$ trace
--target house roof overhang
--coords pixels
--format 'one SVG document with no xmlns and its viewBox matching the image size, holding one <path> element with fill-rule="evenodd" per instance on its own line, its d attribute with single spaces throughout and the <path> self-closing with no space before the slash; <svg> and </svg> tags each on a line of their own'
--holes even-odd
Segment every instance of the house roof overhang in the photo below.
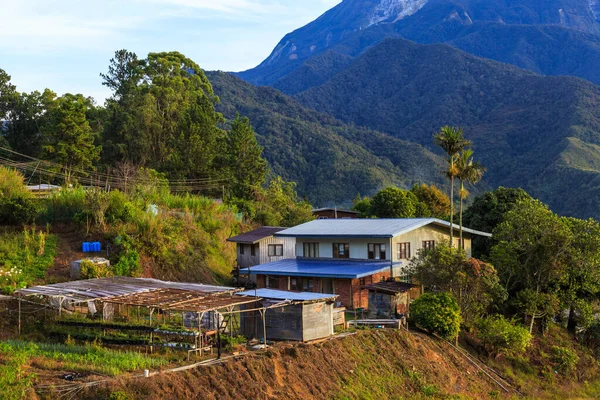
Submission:
<svg viewBox="0 0 600 400">
<path fill-rule="evenodd" d="M 382 272 L 389 271 L 392 266 L 403 264 L 398 262 L 393 263 L 388 260 L 372 261 L 374 260 L 348 260 L 326 259 L 317 259 L 297 258 L 295 259 L 286 259 L 242 269 L 240 269 L 240 274 L 257 275 L 304 277 L 334 278 L 341 279 L 357 279 L 376 274 Z"/>
</svg>

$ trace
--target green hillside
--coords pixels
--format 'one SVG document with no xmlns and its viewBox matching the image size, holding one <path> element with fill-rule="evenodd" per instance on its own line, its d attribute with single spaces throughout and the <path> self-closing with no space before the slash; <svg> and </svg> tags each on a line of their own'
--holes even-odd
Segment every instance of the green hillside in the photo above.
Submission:
<svg viewBox="0 0 600 400">
<path fill-rule="evenodd" d="M 359 193 L 369 195 L 386 185 L 392 184 L 408 187 L 418 182 L 441 182 L 441 158 L 417 144 L 391 137 L 375 131 L 344 124 L 330 116 L 307 109 L 291 98 L 272 88 L 266 87 L 256 87 L 232 75 L 219 72 L 207 72 L 208 77 L 221 102 L 217 109 L 227 118 L 232 118 L 238 113 L 249 117 L 257 134 L 259 142 L 264 148 L 264 154 L 274 172 L 298 184 L 298 192 L 309 197 L 313 205 L 348 204 Z"/>
<path fill-rule="evenodd" d="M 597 172 L 589 165 L 595 165 L 600 158 L 588 145 L 600 145 L 600 88 L 581 79 L 564 77 L 542 77 L 515 67 L 475 57 L 446 45 L 420 45 L 400 39 L 389 39 L 374 47 L 337 75 L 322 85 L 299 94 L 298 98 L 304 105 L 327 112 L 343 121 L 387 133 L 397 138 L 432 146 L 431 135 L 441 126 L 448 124 L 464 127 L 468 137 L 473 140 L 482 163 L 488 167 L 486 182 L 492 186 L 522 187 L 547 203 L 558 212 L 580 216 L 598 215 L 600 205 L 594 183 Z M 573 140 L 581 143 L 574 147 Z"/>
</svg>

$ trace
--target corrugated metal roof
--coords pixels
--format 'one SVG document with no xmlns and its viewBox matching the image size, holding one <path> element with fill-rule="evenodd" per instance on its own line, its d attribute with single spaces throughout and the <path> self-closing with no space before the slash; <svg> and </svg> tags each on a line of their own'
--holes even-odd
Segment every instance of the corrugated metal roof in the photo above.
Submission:
<svg viewBox="0 0 600 400">
<path fill-rule="evenodd" d="M 322 259 L 316 259 L 318 260 L 297 258 L 298 259 L 286 259 L 239 270 L 241 274 L 284 276 L 299 276 L 329 278 L 345 278 L 352 279 L 366 277 L 381 272 L 390 270 L 390 261 L 339 260 L 335 259 L 326 260 Z M 402 263 L 394 263 L 394 265 L 399 265 Z"/>
<path fill-rule="evenodd" d="M 270 237 L 277 233 L 286 229 L 287 228 L 277 227 L 264 226 L 248 232 L 227 239 L 227 241 L 236 243 L 249 244 L 254 244 L 258 242 L 263 239 Z"/>
<path fill-rule="evenodd" d="M 314 220 L 279 232 L 274 236 L 287 237 L 326 237 L 330 238 L 343 237 L 357 237 L 362 238 L 369 237 L 392 238 L 430 224 L 446 227 L 450 227 L 450 223 L 443 220 L 432 218 L 414 218 L 412 219 L 336 219 Z M 491 237 L 491 234 L 470 229 L 463 227 L 463 231 L 468 233 L 482 236 Z M 454 228 L 458 231 L 459 225 L 453 224 Z"/>
<path fill-rule="evenodd" d="M 256 296 L 260 298 L 280 300 L 301 301 L 327 300 L 334 299 L 339 295 L 308 292 L 292 292 L 263 288 L 262 288 L 255 290 L 249 290 L 244 292 L 236 293 L 236 295 L 249 297 Z"/>
<path fill-rule="evenodd" d="M 15 292 L 16 295 L 25 296 L 62 297 L 68 298 L 74 301 L 84 301 L 108 297 L 140 293 L 158 289 L 174 289 L 187 290 L 202 293 L 221 293 L 232 292 L 237 289 L 229 287 L 190 283 L 162 281 L 149 278 L 113 277 L 101 278 L 66 282 L 20 289 Z"/>
</svg>

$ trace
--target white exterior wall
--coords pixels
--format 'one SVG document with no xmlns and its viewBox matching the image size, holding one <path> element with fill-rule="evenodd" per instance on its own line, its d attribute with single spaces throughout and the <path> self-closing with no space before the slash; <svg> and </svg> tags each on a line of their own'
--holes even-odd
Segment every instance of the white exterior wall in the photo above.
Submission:
<svg viewBox="0 0 600 400">
<path fill-rule="evenodd" d="M 296 243 L 296 257 L 303 257 L 304 242 L 314 242 L 319 243 L 319 258 L 333 258 L 333 243 L 349 243 L 350 247 L 350 259 L 364 260 L 368 259 L 368 244 L 386 244 L 386 259 L 402 263 L 402 265 L 394 269 L 394 276 L 401 275 L 403 271 L 410 263 L 410 259 L 402 259 L 398 258 L 397 244 L 406 242 L 410 243 L 411 258 L 416 257 L 424 241 L 435 240 L 435 246 L 450 239 L 449 228 L 442 227 L 434 225 L 428 225 L 391 239 L 381 238 L 363 238 L 359 239 L 351 238 L 337 238 L 333 239 L 313 238 L 297 238 Z M 463 233 L 465 249 L 468 257 L 471 257 L 471 234 L 467 233 Z M 454 239 L 454 246 L 458 245 L 459 232 L 456 229 Z"/>
<path fill-rule="evenodd" d="M 355 259 L 364 260 L 368 259 L 368 244 L 386 244 L 386 259 L 389 260 L 390 254 L 390 239 L 383 238 L 363 239 L 355 239 L 347 238 L 331 239 L 297 238 L 296 247 L 296 257 L 303 257 L 304 243 L 307 242 L 315 242 L 319 243 L 319 258 L 333 258 L 333 243 L 349 243 L 350 247 L 350 259 Z"/>
<path fill-rule="evenodd" d="M 270 237 L 263 239 L 257 244 L 258 248 L 256 249 L 255 256 L 251 255 L 251 244 L 236 244 L 237 262 L 241 268 L 245 268 L 280 260 L 284 259 L 295 258 L 295 245 L 296 241 L 295 238 L 280 238 Z M 269 244 L 279 244 L 283 245 L 283 256 L 268 256 L 268 248 Z M 240 247 L 244 246 L 244 254 L 240 254 Z"/>
</svg>

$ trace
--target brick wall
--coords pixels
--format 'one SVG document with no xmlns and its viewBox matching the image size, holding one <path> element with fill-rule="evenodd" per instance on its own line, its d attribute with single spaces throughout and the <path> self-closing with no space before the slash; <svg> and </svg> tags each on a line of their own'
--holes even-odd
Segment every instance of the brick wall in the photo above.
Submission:
<svg viewBox="0 0 600 400">
<path fill-rule="evenodd" d="M 368 308 L 368 290 L 361 290 L 361 286 L 379 282 L 390 277 L 390 272 L 387 271 L 379 273 L 360 279 L 333 279 L 334 292 L 339 296 L 338 300 L 345 307 L 350 309 L 359 308 Z M 281 276 L 279 279 L 279 290 L 288 290 L 288 277 Z M 315 292 L 320 292 L 322 284 L 320 278 L 313 278 L 313 286 Z M 257 282 L 258 288 L 265 288 L 265 275 L 257 275 Z"/>
</svg>

